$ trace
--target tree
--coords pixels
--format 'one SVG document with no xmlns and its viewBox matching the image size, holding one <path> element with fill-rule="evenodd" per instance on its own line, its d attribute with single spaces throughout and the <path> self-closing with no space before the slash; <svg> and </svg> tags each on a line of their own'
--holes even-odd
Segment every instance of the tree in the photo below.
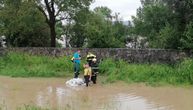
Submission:
<svg viewBox="0 0 193 110">
<path fill-rule="evenodd" d="M 72 27 L 71 33 L 72 37 L 70 41 L 73 47 L 80 47 L 99 48 L 113 48 L 124 47 L 125 42 L 128 30 L 128 27 L 122 24 L 124 23 L 122 22 L 117 19 L 117 21 L 113 21 L 112 18 L 113 17 L 111 11 L 111 10 L 106 7 L 97 7 L 94 11 L 90 11 L 86 9 L 82 10 L 79 11 L 73 19 L 75 21 Z"/>
<path fill-rule="evenodd" d="M 0 11 L 0 15 L 1 27 L 0 25 L 1 37 L 2 35 L 6 37 L 6 40 L 7 46 L 17 46 L 21 47 L 32 46 L 40 47 L 41 46 L 48 46 L 49 44 L 49 33 L 48 35 L 49 28 L 46 27 L 48 27 L 47 24 L 44 23 L 44 19 L 42 14 L 35 8 L 33 7 L 35 6 L 34 2 L 19 0 L 4 0 L 4 2 L 3 6 Z"/>
<path fill-rule="evenodd" d="M 171 20 L 172 12 L 166 7 L 162 4 L 158 4 L 150 5 L 148 3 L 148 6 L 144 6 L 143 8 L 138 10 L 137 17 L 134 17 L 133 20 L 135 27 L 135 32 L 140 35 L 148 37 L 149 41 L 152 41 L 157 40 L 156 35 L 161 29 L 165 27 L 168 22 L 170 23 L 172 22 Z"/>
<path fill-rule="evenodd" d="M 170 48 L 176 48 L 180 47 L 181 44 L 179 38 L 178 39 L 179 35 L 179 34 L 177 30 L 170 25 L 168 24 L 163 28 L 161 29 L 157 36 L 158 40 L 156 40 L 152 43 L 156 43 L 152 46 L 155 46 L 155 48 L 167 48 L 165 49 Z"/>
<path fill-rule="evenodd" d="M 184 36 L 181 40 L 182 45 L 183 43 L 183 47 L 181 48 L 186 49 L 193 49 L 193 22 L 190 22 L 190 24 L 188 24 L 185 30 Z"/>
<path fill-rule="evenodd" d="M 137 12 L 137 16 L 133 18 L 134 25 L 134 29 L 133 33 L 140 36 L 147 37 L 150 44 L 150 47 L 165 48 L 170 48 L 175 49 L 184 48 L 185 45 L 182 43 L 184 43 L 182 39 L 184 39 L 188 40 L 187 35 L 187 28 L 189 24 L 193 21 L 193 1 L 191 0 L 141 0 L 143 6 L 139 8 Z M 189 38 L 190 41 L 187 42 L 192 42 Z M 188 28 L 188 29 L 192 30 L 189 28 Z"/>
<path fill-rule="evenodd" d="M 124 41 L 126 37 L 127 31 L 127 27 L 123 25 L 124 24 L 120 21 L 112 21 L 111 17 L 112 18 L 113 17 L 111 11 L 111 10 L 106 7 L 98 7 L 93 11 L 95 12 L 91 13 L 90 20 L 85 24 L 85 28 L 86 32 L 85 32 L 88 39 L 88 47 L 103 48 L 113 48 L 124 47 L 125 42 Z M 119 33 L 120 31 L 121 29 L 123 33 Z"/>
<path fill-rule="evenodd" d="M 128 34 L 129 34 L 130 27 L 129 23 L 128 25 L 124 25 L 124 24 L 121 20 L 120 22 L 117 18 L 117 21 L 114 21 L 113 24 L 113 31 L 112 31 L 114 35 L 116 38 L 117 40 L 118 38 L 120 42 L 125 43 L 126 43 Z"/>
<path fill-rule="evenodd" d="M 88 37 L 86 31 L 86 23 L 90 22 L 88 23 L 90 23 L 91 17 L 91 12 L 87 9 L 83 9 L 79 11 L 73 18 L 74 22 L 72 26 L 72 29 L 69 31 L 71 31 L 71 35 L 70 42 L 73 47 L 83 47 L 86 39 Z"/>
<path fill-rule="evenodd" d="M 112 20 L 112 14 L 111 16 L 112 12 L 108 7 L 104 7 L 102 6 L 100 7 L 96 7 L 94 10 L 95 13 L 99 15 L 108 20 Z"/>
<path fill-rule="evenodd" d="M 89 5 L 92 0 L 36 0 L 37 7 L 43 14 L 46 20 L 46 23 L 49 25 L 51 38 L 51 47 L 55 47 L 56 45 L 56 31 L 55 27 L 57 22 L 63 20 L 67 19 L 71 19 L 75 14 L 75 13 L 83 8 L 88 8 Z"/>
</svg>

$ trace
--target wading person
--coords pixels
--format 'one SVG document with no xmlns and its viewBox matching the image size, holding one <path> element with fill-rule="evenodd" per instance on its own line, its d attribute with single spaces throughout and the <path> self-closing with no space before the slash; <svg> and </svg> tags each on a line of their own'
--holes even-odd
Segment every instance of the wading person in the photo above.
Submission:
<svg viewBox="0 0 193 110">
<path fill-rule="evenodd" d="M 71 60 L 73 61 L 74 65 L 74 78 L 78 78 L 79 73 L 80 69 L 80 62 L 81 58 L 80 54 L 80 50 L 79 50 L 73 54 L 73 58 Z"/>
<path fill-rule="evenodd" d="M 96 84 L 98 71 L 99 70 L 97 62 L 97 59 L 95 57 L 92 61 L 91 66 L 92 72 L 91 81 L 95 84 Z"/>
<path fill-rule="evenodd" d="M 91 67 L 87 64 L 85 64 L 83 65 L 84 69 L 84 77 L 86 85 L 87 88 L 91 79 L 91 76 L 92 72 Z"/>
</svg>

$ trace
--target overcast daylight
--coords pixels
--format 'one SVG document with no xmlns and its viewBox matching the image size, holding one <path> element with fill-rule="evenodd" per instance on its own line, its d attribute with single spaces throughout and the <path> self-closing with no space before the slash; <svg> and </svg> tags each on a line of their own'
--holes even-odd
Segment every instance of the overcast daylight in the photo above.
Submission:
<svg viewBox="0 0 193 110">
<path fill-rule="evenodd" d="M 0 0 L 0 110 L 193 110 L 193 4 L 192 0 Z"/>
<path fill-rule="evenodd" d="M 131 20 L 131 16 L 135 16 L 136 14 L 136 12 L 137 8 L 141 6 L 140 0 L 96 0 L 91 4 L 90 8 L 93 9 L 96 7 L 101 6 L 106 6 L 112 10 L 114 14 L 115 12 L 120 13 L 120 16 L 124 21 Z"/>
</svg>

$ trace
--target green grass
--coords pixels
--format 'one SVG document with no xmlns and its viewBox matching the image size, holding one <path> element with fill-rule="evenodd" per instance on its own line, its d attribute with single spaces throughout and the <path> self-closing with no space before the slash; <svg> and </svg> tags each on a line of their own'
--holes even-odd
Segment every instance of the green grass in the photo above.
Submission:
<svg viewBox="0 0 193 110">
<path fill-rule="evenodd" d="M 50 109 L 46 109 L 39 107 L 31 105 L 23 105 L 25 106 L 15 109 L 18 110 L 52 110 Z"/>
<path fill-rule="evenodd" d="M 166 84 L 175 85 L 193 85 L 193 60 L 191 59 L 187 59 L 180 63 L 173 66 L 164 64 L 129 64 L 121 60 L 116 62 L 110 59 L 104 61 L 100 64 L 100 68 L 102 73 L 106 78 L 106 82 L 110 83 L 118 81 L 118 80 L 127 82 L 128 83 L 144 83 L 154 85 L 168 85 Z"/>
<path fill-rule="evenodd" d="M 8 55 L 0 58 L 0 74 L 14 77 L 61 77 L 61 76 L 63 77 L 71 75 L 73 72 L 73 64 L 70 60 L 70 58 L 65 56 L 63 57 L 53 58 L 55 57 L 41 56 L 34 56 L 26 54 L 16 53 L 9 53 Z"/>
<path fill-rule="evenodd" d="M 118 61 L 115 61 L 111 59 L 107 59 L 100 63 L 100 76 L 104 77 L 105 81 L 102 82 L 109 83 L 110 83 L 118 81 L 124 81 L 128 83 L 144 83 L 154 85 L 168 85 L 166 84 L 173 85 L 193 85 L 193 60 L 191 59 L 186 59 L 180 63 L 175 65 L 157 64 L 129 64 L 122 60 Z M 17 53 L 10 53 L 6 55 L 8 56 L 0 57 L 0 75 L 3 75 L 15 77 L 72 77 L 73 75 L 73 64 L 70 60 L 70 57 L 62 56 L 64 57 L 57 57 L 39 56 Z M 84 58 L 83 61 L 85 61 Z"/>
</svg>

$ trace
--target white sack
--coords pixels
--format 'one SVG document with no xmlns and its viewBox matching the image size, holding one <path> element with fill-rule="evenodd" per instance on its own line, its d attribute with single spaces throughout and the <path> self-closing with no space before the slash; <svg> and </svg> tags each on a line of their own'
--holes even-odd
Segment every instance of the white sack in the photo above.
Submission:
<svg viewBox="0 0 193 110">
<path fill-rule="evenodd" d="M 68 86 L 74 87 L 77 86 L 84 85 L 84 80 L 80 78 L 74 78 L 72 79 L 67 81 L 66 84 Z"/>
</svg>

